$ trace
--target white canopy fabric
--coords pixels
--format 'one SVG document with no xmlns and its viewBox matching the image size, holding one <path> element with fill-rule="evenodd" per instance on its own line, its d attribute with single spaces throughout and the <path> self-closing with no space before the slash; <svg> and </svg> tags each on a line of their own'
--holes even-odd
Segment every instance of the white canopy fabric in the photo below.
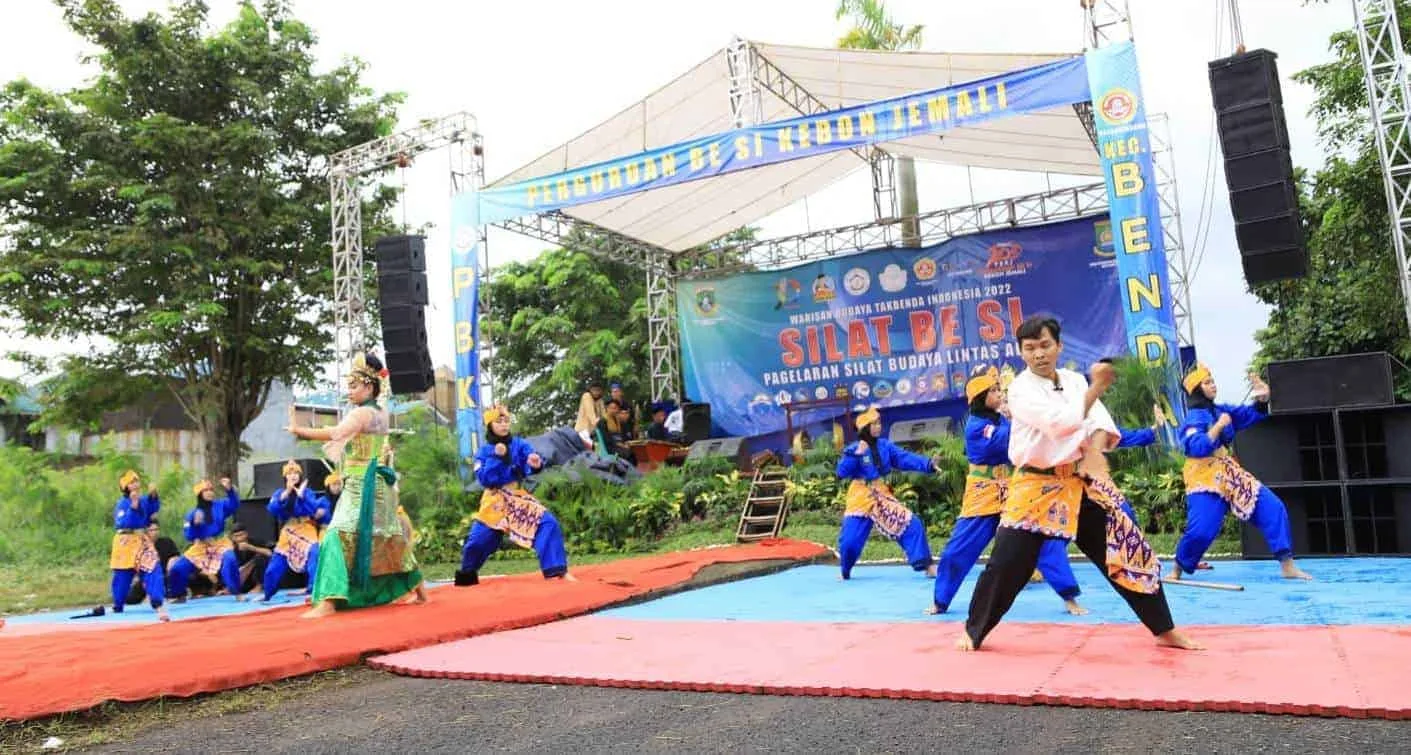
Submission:
<svg viewBox="0 0 1411 755">
<path fill-rule="evenodd" d="M 818 191 L 868 163 L 855 152 L 838 152 L 732 173 L 565 209 L 564 213 L 671 251 L 682 251 L 704 244 L 734 229 L 749 224 Z M 862 51 L 749 43 L 758 55 L 831 110 L 978 79 L 1072 57 L 1077 54 L 1002 54 Z M 728 51 L 721 50 L 673 81 L 595 127 L 492 183 L 498 185 L 547 175 L 732 129 Z M 1099 155 L 1072 106 L 880 145 L 890 153 L 944 164 L 1078 175 L 1101 175 Z M 787 100 L 760 86 L 762 123 L 791 118 L 800 114 Z"/>
</svg>

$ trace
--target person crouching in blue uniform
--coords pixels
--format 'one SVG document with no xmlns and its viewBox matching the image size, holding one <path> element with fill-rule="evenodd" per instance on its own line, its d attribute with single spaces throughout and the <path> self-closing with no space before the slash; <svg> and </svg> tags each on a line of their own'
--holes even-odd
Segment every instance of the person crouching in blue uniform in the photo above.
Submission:
<svg viewBox="0 0 1411 755">
<path fill-rule="evenodd" d="M 936 572 L 923 521 L 896 498 L 883 478 L 893 471 L 932 472 L 937 470 L 936 462 L 923 456 L 903 450 L 887 438 L 881 436 L 882 424 L 877 407 L 871 407 L 854 419 L 860 439 L 844 447 L 836 469 L 839 479 L 851 481 L 846 493 L 846 506 L 839 536 L 838 548 L 842 579 L 848 580 L 874 525 L 886 536 L 900 545 L 913 569 L 934 577 Z"/>
<path fill-rule="evenodd" d="M 1227 510 L 1260 530 L 1272 554 L 1280 561 L 1282 576 L 1291 579 L 1312 579 L 1294 563 L 1288 512 L 1283 502 L 1240 464 L 1230 451 L 1237 433 L 1265 419 L 1268 414 L 1269 387 L 1254 372 L 1249 375 L 1254 401 L 1251 405 L 1238 406 L 1215 403 L 1217 387 L 1210 370 L 1200 363 L 1183 380 L 1189 410 L 1178 434 L 1186 459 L 1183 469 L 1187 506 L 1186 528 L 1176 548 L 1176 566 L 1170 578 L 1176 580 L 1196 570 L 1203 555 L 1218 535 Z"/>
<path fill-rule="evenodd" d="M 291 459 L 282 468 L 286 486 L 271 496 L 266 509 L 280 526 L 279 536 L 263 578 L 263 602 L 269 602 L 278 590 L 281 581 L 288 571 L 306 575 L 310 590 L 316 579 L 321 529 L 331 521 L 332 506 L 326 498 L 308 489 L 308 482 L 299 463 Z M 328 477 L 336 479 L 336 473 L 331 473 Z"/>
<path fill-rule="evenodd" d="M 963 581 L 996 534 L 1012 471 L 1008 454 L 1010 426 L 998 369 L 982 366 L 977 368 L 965 385 L 969 408 L 965 429 L 965 451 L 969 466 L 960 514 L 940 558 L 930 614 L 945 613 Z M 1069 613 L 1077 615 L 1087 612 L 1075 602 L 1080 591 L 1068 561 L 1065 542 L 1051 539 L 1040 550 L 1038 570 L 1063 601 Z"/>
<path fill-rule="evenodd" d="M 229 477 L 220 480 L 226 495 L 217 501 L 213 487 L 209 480 L 203 480 L 192 488 L 196 495 L 196 506 L 186 515 L 183 533 L 191 544 L 183 555 L 174 560 L 169 569 L 169 596 L 182 601 L 186 597 L 189 579 L 199 571 L 216 584 L 222 584 L 228 593 L 243 601 L 238 558 L 231 540 L 224 534 L 226 521 L 235 515 L 241 502 Z"/>
<path fill-rule="evenodd" d="M 144 590 L 160 621 L 170 621 L 169 616 L 164 606 L 165 584 L 164 571 L 154 542 L 148 532 L 149 525 L 160 509 L 160 501 L 155 483 L 150 486 L 146 495 L 140 495 L 140 476 L 132 469 L 120 476 L 119 485 L 122 494 L 114 508 L 114 522 L 115 532 L 110 550 L 111 588 L 114 614 L 123 612 L 136 574 L 141 576 Z"/>
<path fill-rule="evenodd" d="M 576 581 L 568 572 L 567 556 L 562 531 L 555 517 L 533 496 L 522 487 L 522 480 L 542 469 L 544 461 L 526 440 L 510 435 L 511 415 L 504 406 L 495 406 L 485 411 L 486 432 L 484 442 L 476 453 L 474 468 L 477 480 L 484 488 L 478 509 L 464 545 L 460 570 L 455 575 L 456 586 L 478 585 L 478 571 L 508 535 L 513 544 L 536 551 L 544 577 Z"/>
</svg>

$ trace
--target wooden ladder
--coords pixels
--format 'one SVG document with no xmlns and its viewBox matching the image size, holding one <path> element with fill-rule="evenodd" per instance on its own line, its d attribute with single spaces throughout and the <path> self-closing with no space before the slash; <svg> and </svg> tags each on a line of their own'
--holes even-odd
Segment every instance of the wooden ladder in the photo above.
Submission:
<svg viewBox="0 0 1411 755">
<path fill-rule="evenodd" d="M 788 472 L 786 468 L 777 464 L 765 464 L 756 468 L 749 492 L 743 507 L 737 533 L 737 542 L 750 542 L 779 536 L 787 517 L 788 497 L 786 486 Z"/>
</svg>

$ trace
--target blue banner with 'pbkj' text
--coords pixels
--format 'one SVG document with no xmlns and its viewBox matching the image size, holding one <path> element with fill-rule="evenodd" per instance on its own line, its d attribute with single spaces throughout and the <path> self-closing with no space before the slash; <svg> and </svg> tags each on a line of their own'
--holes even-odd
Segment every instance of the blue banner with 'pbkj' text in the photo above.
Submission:
<svg viewBox="0 0 1411 755">
<path fill-rule="evenodd" d="M 826 112 L 719 133 L 613 160 L 480 190 L 480 222 L 489 224 L 520 216 L 560 209 L 766 165 L 944 131 L 1089 100 L 1089 83 L 1083 57 L 1078 56 L 992 77 Z"/>
<path fill-rule="evenodd" d="M 1130 353 L 1150 365 L 1165 365 L 1169 374 L 1167 396 L 1173 418 L 1180 418 L 1183 407 L 1179 389 L 1179 352 L 1162 225 L 1160 200 L 1152 157 L 1152 148 L 1134 45 L 1129 40 L 1085 53 L 1099 151 L 1105 173 L 1123 314 Z"/>
<path fill-rule="evenodd" d="M 784 429 L 786 404 L 845 396 L 858 408 L 874 403 L 884 407 L 962 398 L 969 371 L 982 364 L 998 366 L 1006 380 L 1024 368 L 1014 340 L 1014 329 L 1027 316 L 1049 312 L 1061 319 L 1064 366 L 1085 372 L 1092 361 L 1127 353 L 1111 227 L 1106 217 L 1091 217 L 1056 224 L 972 235 L 925 248 L 870 251 L 782 270 L 679 283 L 677 299 L 685 395 L 711 404 L 712 420 L 731 435 L 754 436 Z"/>
<path fill-rule="evenodd" d="M 474 191 L 452 196 L 450 226 L 456 386 L 456 419 L 462 475 L 468 474 L 470 459 L 478 448 L 482 425 L 480 380 L 478 359 L 479 231 L 478 205 Z"/>
</svg>

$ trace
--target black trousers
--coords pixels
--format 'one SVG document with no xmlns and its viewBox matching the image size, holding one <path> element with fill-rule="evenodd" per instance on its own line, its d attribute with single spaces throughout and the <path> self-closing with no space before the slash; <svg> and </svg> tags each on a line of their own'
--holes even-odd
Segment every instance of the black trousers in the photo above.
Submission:
<svg viewBox="0 0 1411 755">
<path fill-rule="evenodd" d="M 970 605 L 966 629 L 976 650 L 1010 608 L 1020 591 L 1024 588 L 1037 565 L 1041 546 L 1048 537 L 1038 533 L 1000 526 L 996 535 L 990 559 L 978 580 Z M 1106 575 L 1106 511 L 1084 495 L 1079 512 L 1075 541 L 1081 552 Z M 1175 628 L 1163 589 L 1149 595 L 1133 591 L 1113 582 L 1109 575 L 1108 581 L 1153 635 L 1160 635 Z"/>
</svg>

